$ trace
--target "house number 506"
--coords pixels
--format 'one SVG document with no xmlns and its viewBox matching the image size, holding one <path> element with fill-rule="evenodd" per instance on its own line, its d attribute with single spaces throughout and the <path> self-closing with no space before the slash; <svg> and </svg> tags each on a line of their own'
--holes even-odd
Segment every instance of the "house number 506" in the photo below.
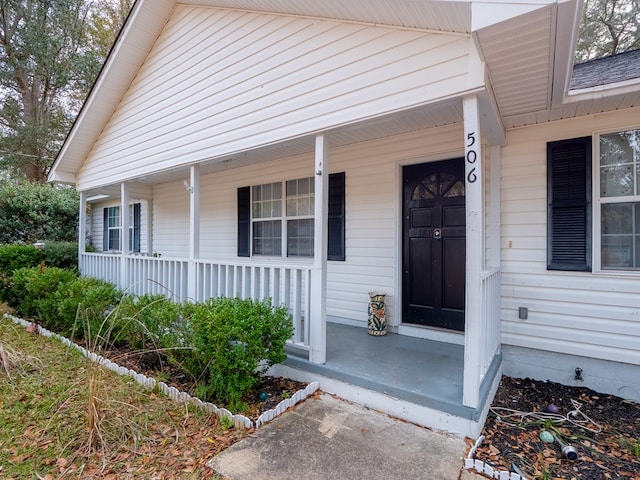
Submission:
<svg viewBox="0 0 640 480">
<path fill-rule="evenodd" d="M 470 165 L 474 165 L 477 159 L 478 154 L 475 147 L 476 141 L 475 132 L 470 132 L 472 133 L 468 133 L 467 138 L 468 143 L 466 146 L 466 162 Z M 475 172 L 476 168 L 477 167 L 473 166 L 469 169 L 467 176 L 467 181 L 470 183 L 475 183 L 477 180 L 477 176 Z"/>
</svg>

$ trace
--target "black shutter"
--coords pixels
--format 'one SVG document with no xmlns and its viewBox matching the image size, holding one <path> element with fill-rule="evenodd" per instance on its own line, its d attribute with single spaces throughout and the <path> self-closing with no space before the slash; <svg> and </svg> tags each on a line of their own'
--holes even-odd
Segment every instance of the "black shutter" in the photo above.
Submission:
<svg viewBox="0 0 640 480">
<path fill-rule="evenodd" d="M 237 189 L 237 195 L 238 221 L 237 226 L 238 238 L 237 242 L 238 248 L 237 254 L 241 257 L 250 257 L 250 212 L 251 208 L 250 193 L 250 187 L 242 187 Z"/>
<path fill-rule="evenodd" d="M 548 211 L 547 253 L 548 257 L 548 270 L 591 271 L 591 231 L 592 225 L 591 202 L 591 136 L 569 140 L 547 143 Z"/>
<path fill-rule="evenodd" d="M 328 249 L 327 256 L 328 260 L 341 261 L 345 261 L 345 172 L 329 174 L 328 224 Z"/>
<path fill-rule="evenodd" d="M 140 236 L 141 230 L 140 232 L 141 214 L 141 203 L 134 203 L 133 206 L 133 252 L 140 252 Z"/>
<path fill-rule="evenodd" d="M 109 217 L 108 208 L 104 208 L 103 211 L 103 251 L 108 251 L 109 249 Z"/>
</svg>

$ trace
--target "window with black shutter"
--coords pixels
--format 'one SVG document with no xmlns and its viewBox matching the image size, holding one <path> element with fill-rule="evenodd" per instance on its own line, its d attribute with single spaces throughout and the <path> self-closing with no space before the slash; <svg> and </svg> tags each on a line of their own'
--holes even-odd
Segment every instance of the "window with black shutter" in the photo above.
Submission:
<svg viewBox="0 0 640 480">
<path fill-rule="evenodd" d="M 103 251 L 117 251 L 121 249 L 121 234 L 122 224 L 120 214 L 120 206 L 112 206 L 103 209 Z M 129 206 L 129 227 L 130 231 L 129 238 L 129 250 L 132 252 L 140 252 L 141 224 L 141 203 L 135 203 Z"/>
<path fill-rule="evenodd" d="M 548 217 L 548 244 L 547 253 L 549 270 L 591 271 L 592 246 L 591 237 L 592 224 L 591 201 L 591 173 L 592 141 L 590 136 L 574 139 L 547 143 Z"/>
<path fill-rule="evenodd" d="M 252 186 L 238 188 L 237 195 L 238 221 L 237 226 L 238 240 L 238 256 L 250 257 L 252 242 L 258 254 L 283 255 L 282 248 L 266 248 L 270 245 L 281 243 L 283 223 L 280 219 L 285 217 L 287 229 L 286 256 L 308 256 L 313 248 L 313 193 L 309 184 L 307 189 L 299 188 L 312 178 L 284 182 L 279 195 L 273 195 L 275 183 L 252 187 L 257 197 L 252 200 L 251 196 Z M 345 172 L 329 174 L 328 227 L 328 260 L 345 261 Z M 281 205 L 274 207 L 274 201 L 282 202 L 282 191 L 286 192 L 287 205 L 284 209 Z M 260 231 L 254 231 L 252 240 L 251 226 L 253 220 L 255 229 L 260 226 Z M 252 219 L 252 202 L 253 200 L 256 217 Z M 267 190 L 272 193 L 267 195 L 263 190 Z M 309 216 L 308 208 L 312 208 Z"/>
</svg>

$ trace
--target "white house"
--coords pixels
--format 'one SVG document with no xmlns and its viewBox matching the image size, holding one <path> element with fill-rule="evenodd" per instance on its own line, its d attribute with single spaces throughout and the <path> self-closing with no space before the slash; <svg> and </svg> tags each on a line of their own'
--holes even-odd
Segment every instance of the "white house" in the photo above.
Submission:
<svg viewBox="0 0 640 480">
<path fill-rule="evenodd" d="M 637 51 L 573 67 L 573 55 L 582 5 L 579 0 L 470 1 L 362 0 L 137 0 L 129 17 L 51 171 L 49 181 L 74 184 L 80 193 L 80 272 L 107 279 L 133 291 L 170 294 L 179 300 L 202 300 L 215 295 L 267 297 L 290 306 L 296 328 L 288 361 L 277 372 L 299 378 L 321 378 L 321 388 L 424 425 L 477 436 L 501 373 L 578 384 L 636 399 L 640 388 L 640 56 Z M 366 333 L 367 307 L 371 290 L 385 291 L 389 336 L 374 338 Z M 88 241 L 98 252 L 84 252 Z"/>
</svg>

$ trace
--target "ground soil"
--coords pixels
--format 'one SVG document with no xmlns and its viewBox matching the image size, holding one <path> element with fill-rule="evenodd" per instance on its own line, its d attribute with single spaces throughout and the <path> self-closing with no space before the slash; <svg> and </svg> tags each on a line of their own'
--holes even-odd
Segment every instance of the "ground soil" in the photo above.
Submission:
<svg viewBox="0 0 640 480">
<path fill-rule="evenodd" d="M 528 479 L 557 480 L 600 480 L 604 479 L 623 480 L 640 480 L 640 404 L 611 395 L 600 394 L 586 388 L 565 386 L 558 383 L 503 377 L 482 432 L 484 439 L 477 449 L 475 457 L 499 470 L 514 471 L 513 466 L 519 468 Z M 577 449 L 578 459 L 573 461 L 563 457 L 561 447 L 557 442 L 545 443 L 539 438 L 541 430 L 548 430 L 566 445 L 571 445 Z M 553 406 L 557 407 L 557 415 L 549 414 L 549 410 L 555 410 Z"/>
</svg>

